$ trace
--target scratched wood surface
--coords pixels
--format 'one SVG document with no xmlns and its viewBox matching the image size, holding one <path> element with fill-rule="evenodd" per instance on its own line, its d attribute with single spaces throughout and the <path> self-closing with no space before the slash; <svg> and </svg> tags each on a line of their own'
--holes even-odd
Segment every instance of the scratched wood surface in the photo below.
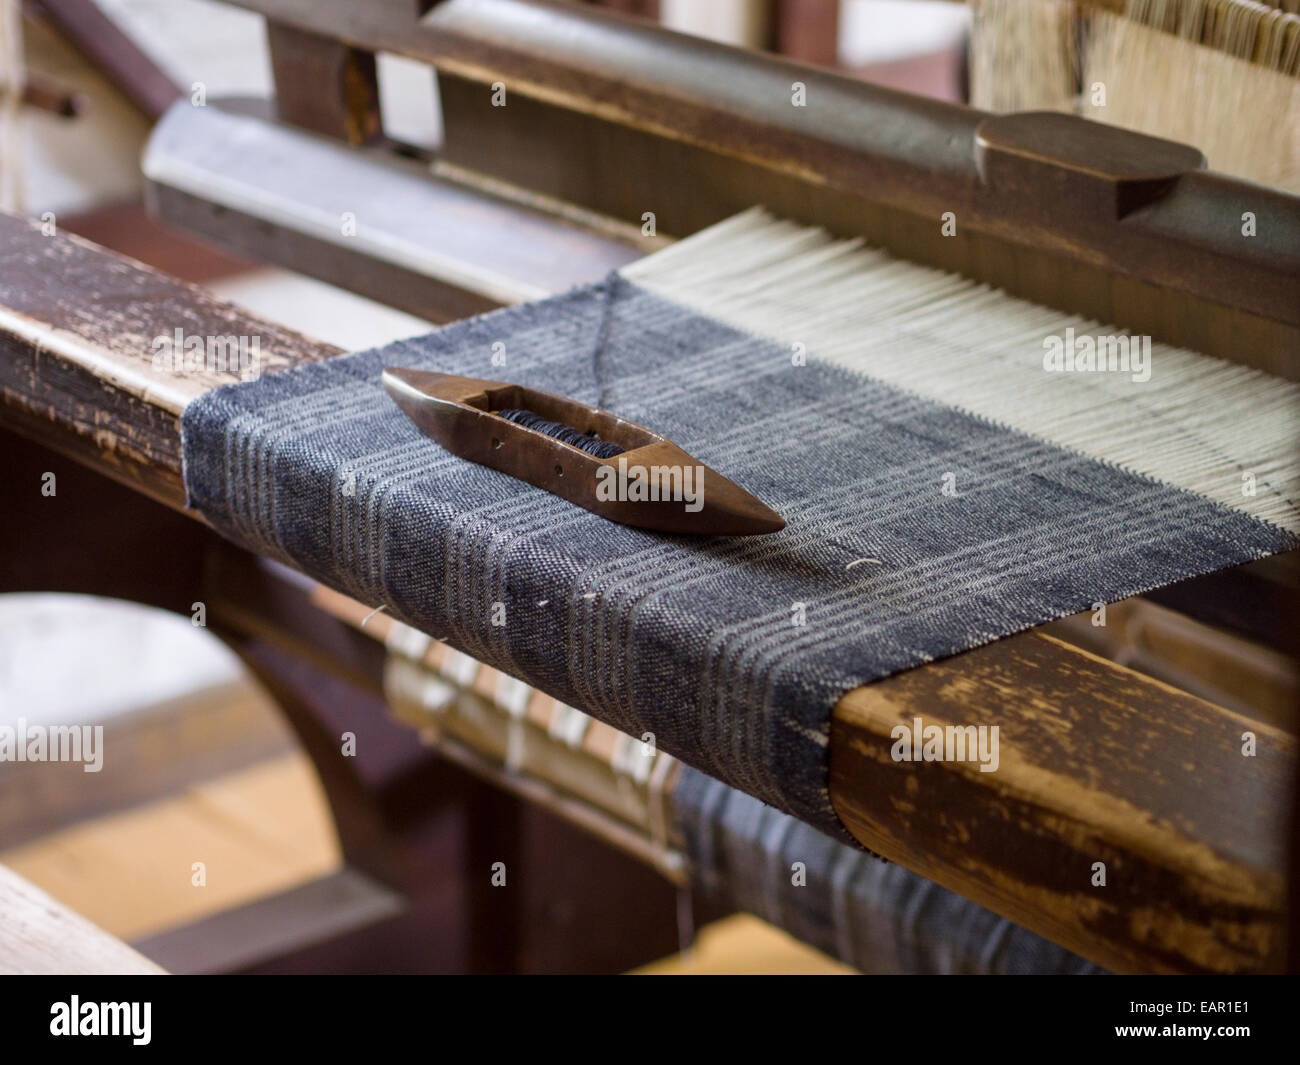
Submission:
<svg viewBox="0 0 1300 1065">
<path fill-rule="evenodd" d="M 1281 967 L 1286 783 L 1295 761 L 1294 743 L 1286 734 L 1255 723 L 1259 754 L 1249 761 L 1240 755 L 1241 716 L 1032 632 L 851 692 L 835 710 L 830 754 L 833 798 L 846 825 L 865 845 L 1109 966 L 1121 969 L 1258 971 Z M 152 367 L 152 339 L 182 326 L 188 334 L 259 335 L 267 372 L 335 353 L 334 349 L 242 313 L 188 286 L 75 239 L 45 235 L 25 221 L 0 216 L 0 417 L 4 424 L 178 508 L 183 506 L 177 414 L 186 399 L 223 380 L 217 376 L 168 374 Z M 999 725 L 1005 752 L 999 772 L 981 773 L 961 763 L 897 763 L 888 758 L 889 726 L 919 710 L 934 722 Z M 1107 862 L 1107 888 L 1090 887 L 1091 863 Z"/>
<path fill-rule="evenodd" d="M 258 336 L 263 373 L 338 353 L 336 349 L 264 320 L 254 320 L 199 288 L 100 249 L 79 237 L 44 233 L 39 224 L 0 214 L 0 378 L 7 424 L 172 506 L 184 506 L 179 447 L 179 413 L 188 399 L 220 384 L 238 380 L 238 373 L 174 372 L 154 368 L 155 339 L 182 330 L 184 336 Z"/>
<path fill-rule="evenodd" d="M 840 817 L 863 843 L 1001 913 L 1031 905 L 1040 919 L 1035 930 L 1116 970 L 1252 972 L 1280 968 L 1284 929 L 1286 814 L 1295 759 L 1294 735 L 1191 696 L 1057 641 L 1032 631 L 856 690 L 843 697 L 833 717 L 831 748 L 832 792 Z M 926 725 L 999 726 L 999 767 L 983 774 L 976 763 L 906 762 L 891 758 L 892 728 L 920 717 Z M 1254 735 L 1255 755 L 1242 755 L 1247 733 Z M 1098 882 L 1097 863 L 1104 863 L 1104 886 Z"/>
</svg>

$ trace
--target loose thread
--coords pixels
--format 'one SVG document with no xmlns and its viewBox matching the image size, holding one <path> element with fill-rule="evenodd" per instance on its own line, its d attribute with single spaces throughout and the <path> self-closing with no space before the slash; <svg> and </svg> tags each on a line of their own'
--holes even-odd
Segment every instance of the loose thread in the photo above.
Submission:
<svg viewBox="0 0 1300 1065">
<path fill-rule="evenodd" d="M 611 271 L 606 277 L 603 284 L 604 291 L 600 317 L 597 327 L 595 339 L 591 351 L 590 361 L 596 388 L 596 406 L 603 409 L 605 405 L 605 386 L 602 380 L 600 358 L 604 349 L 608 322 L 615 289 L 619 280 L 618 271 Z"/>
<path fill-rule="evenodd" d="M 511 408 L 495 411 L 498 415 L 517 424 L 542 432 L 599 458 L 610 458 L 623 453 L 625 449 L 618 445 L 560 422 L 547 419 L 531 410 Z M 605 403 L 605 386 L 602 379 L 601 356 L 604 350 L 608 323 L 614 292 L 620 276 L 612 270 L 603 281 L 603 296 L 600 315 L 589 359 L 596 388 L 596 406 L 603 408 Z"/>
</svg>

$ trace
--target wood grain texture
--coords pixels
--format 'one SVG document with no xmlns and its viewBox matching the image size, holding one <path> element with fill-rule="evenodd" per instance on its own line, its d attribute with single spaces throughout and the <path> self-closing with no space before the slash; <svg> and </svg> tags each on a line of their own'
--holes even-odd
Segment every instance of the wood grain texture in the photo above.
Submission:
<svg viewBox="0 0 1300 1065">
<path fill-rule="evenodd" d="M 183 507 L 178 418 L 185 401 L 210 388 L 239 379 L 237 373 L 173 372 L 153 368 L 154 340 L 161 335 L 257 337 L 263 372 L 274 372 L 304 361 L 339 353 L 337 349 L 251 316 L 189 284 L 111 254 L 73 235 L 44 235 L 39 225 L 0 213 L 0 387 L 6 424 L 171 506 Z"/>
<path fill-rule="evenodd" d="M 348 47 L 335 40 L 270 21 L 267 25 L 267 38 L 275 87 L 276 110 L 282 120 L 356 146 L 373 143 L 383 136 L 376 63 L 374 53 Z"/>
<path fill-rule="evenodd" d="M 1244 718 L 1054 640 L 1030 633 L 863 688 L 847 696 L 836 710 L 831 741 L 832 796 L 844 821 L 864 844 L 1108 966 L 1125 969 L 1253 971 L 1278 967 L 1283 885 L 1282 823 L 1294 741 L 1258 722 L 1259 756 L 1244 760 L 1237 752 Z M 261 333 L 268 368 L 277 369 L 333 353 L 332 349 L 243 314 L 193 289 L 79 241 L 42 235 L 24 222 L 0 218 L 0 415 L 7 425 L 178 507 L 183 504 L 176 414 L 184 398 L 218 381 L 161 374 L 148 365 L 151 338 L 180 324 L 189 332 Z M 919 709 L 939 722 L 1001 725 L 1006 749 L 999 772 L 982 774 L 952 763 L 896 763 L 889 758 L 889 726 Z M 1088 881 L 1092 861 L 1106 861 L 1110 886 L 1095 894 Z"/>
<path fill-rule="evenodd" d="M 841 699 L 833 718 L 831 748 L 832 794 L 840 817 L 865 845 L 1111 968 L 1123 971 L 1270 971 L 1282 967 L 1288 802 L 1295 761 L 1295 737 L 1079 651 L 1038 633 L 1027 633 L 857 689 Z M 894 761 L 892 729 L 917 718 L 927 725 L 998 726 L 1001 765 L 987 774 L 975 763 Z M 1243 757 L 1243 732 L 1256 735 L 1257 755 Z M 1092 886 L 1096 862 L 1106 863 L 1106 886 Z"/>
<path fill-rule="evenodd" d="M 164 971 L 118 940 L 65 907 L 6 867 L 0 865 L 0 973 L 8 975 L 154 975 Z"/>
</svg>

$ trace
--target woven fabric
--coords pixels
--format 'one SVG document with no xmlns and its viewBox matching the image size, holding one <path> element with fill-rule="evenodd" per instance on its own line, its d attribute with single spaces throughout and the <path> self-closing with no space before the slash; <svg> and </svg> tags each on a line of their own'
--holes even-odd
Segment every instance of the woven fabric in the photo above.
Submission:
<svg viewBox="0 0 1300 1065">
<path fill-rule="evenodd" d="M 181 420 L 189 500 L 223 533 L 254 550 L 290 562 L 315 577 L 638 737 L 646 733 L 687 763 L 814 825 L 839 830 L 827 793 L 827 746 L 831 708 L 846 691 L 879 677 L 1090 606 L 1286 548 L 1292 537 L 1272 525 L 1195 495 L 1010 430 L 815 358 L 792 360 L 788 350 L 619 280 L 454 324 L 429 335 L 216 390 L 190 403 Z M 596 403 L 660 432 L 779 511 L 789 524 L 774 536 L 712 539 L 662 535 L 610 523 L 524 482 L 454 457 L 418 431 L 381 390 L 380 371 L 389 364 L 506 380 Z"/>
<path fill-rule="evenodd" d="M 878 974 L 1100 974 L 1105 970 L 901 866 L 878 860 L 701 773 L 686 768 L 676 788 L 674 806 L 694 884 L 733 906 L 758 916 L 820 950 L 864 972 Z"/>
</svg>

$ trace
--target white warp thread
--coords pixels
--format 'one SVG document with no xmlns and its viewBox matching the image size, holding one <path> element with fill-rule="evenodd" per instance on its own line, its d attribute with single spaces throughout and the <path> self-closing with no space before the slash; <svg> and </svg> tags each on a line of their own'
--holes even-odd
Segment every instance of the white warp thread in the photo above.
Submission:
<svg viewBox="0 0 1300 1065">
<path fill-rule="evenodd" d="M 1300 386 L 1265 373 L 1190 351 L 1152 342 L 1149 380 L 1139 383 L 1123 372 L 1050 372 L 1044 369 L 1045 338 L 1117 335 L 1114 328 L 1018 299 L 981 283 L 897 259 L 858 240 L 837 240 L 818 229 L 780 220 L 757 207 L 621 269 L 623 275 L 648 289 L 754 334 L 806 348 L 807 354 L 1200 495 L 1300 533 L 1300 473 L 1294 461 L 1300 417 Z"/>
</svg>

